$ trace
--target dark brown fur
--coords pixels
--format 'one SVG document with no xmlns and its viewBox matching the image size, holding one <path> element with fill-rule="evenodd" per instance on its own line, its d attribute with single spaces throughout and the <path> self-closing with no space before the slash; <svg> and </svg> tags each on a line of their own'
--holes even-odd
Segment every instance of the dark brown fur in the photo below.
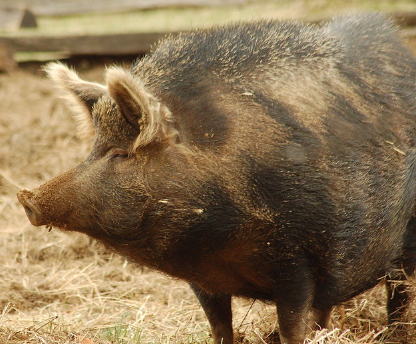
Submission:
<svg viewBox="0 0 416 344">
<path fill-rule="evenodd" d="M 390 22 L 375 14 L 341 17 L 320 28 L 300 24 L 269 21 L 236 25 L 184 34 L 172 40 L 167 39 L 129 71 L 114 67 L 107 71 L 107 88 L 80 80 L 76 74 L 60 64 L 49 65 L 46 70 L 68 99 L 77 106 L 77 118 L 84 133 L 94 138 L 93 151 L 82 164 L 32 191 L 22 191 L 18 196 L 33 224 L 55 226 L 88 234 L 133 260 L 189 282 L 205 310 L 212 327 L 215 344 L 231 344 L 232 339 L 230 296 L 240 296 L 272 301 L 277 304 L 282 344 L 298 344 L 304 340 L 307 313 L 313 309 L 317 325 L 323 327 L 328 324 L 331 308 L 373 286 L 388 274 L 404 279 L 406 275 L 395 272 L 404 266 L 407 274 L 413 274 L 415 268 L 413 214 L 415 195 L 415 98 L 416 62 L 400 43 Z M 395 321 L 407 301 L 407 295 L 401 292 L 388 301 L 389 320 Z"/>
</svg>

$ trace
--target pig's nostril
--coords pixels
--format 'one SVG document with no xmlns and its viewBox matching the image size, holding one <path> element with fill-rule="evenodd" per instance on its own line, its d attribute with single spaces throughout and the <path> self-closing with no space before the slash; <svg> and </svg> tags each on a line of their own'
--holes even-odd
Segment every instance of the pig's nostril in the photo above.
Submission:
<svg viewBox="0 0 416 344">
<path fill-rule="evenodd" d="M 38 226 L 42 225 L 42 218 L 41 213 L 38 208 L 35 204 L 31 199 L 31 195 L 32 195 L 29 191 L 25 190 L 21 190 L 17 195 L 17 197 L 19 201 L 22 205 L 23 206 L 28 218 L 33 225 Z"/>
<path fill-rule="evenodd" d="M 25 212 L 26 212 L 28 216 L 32 216 L 33 215 L 33 211 L 29 207 L 24 205 L 23 208 L 24 206 Z"/>
</svg>

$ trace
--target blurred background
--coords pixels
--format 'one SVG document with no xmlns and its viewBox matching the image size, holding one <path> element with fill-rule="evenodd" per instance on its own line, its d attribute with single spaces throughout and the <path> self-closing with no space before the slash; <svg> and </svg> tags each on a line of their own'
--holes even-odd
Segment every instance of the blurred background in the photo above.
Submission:
<svg viewBox="0 0 416 344">
<path fill-rule="evenodd" d="M 149 51 L 150 47 L 167 34 L 174 34 L 181 31 L 244 20 L 256 20 L 262 18 L 295 19 L 315 23 L 326 20 L 337 14 L 374 10 L 384 12 L 394 17 L 405 29 L 403 35 L 412 47 L 416 38 L 416 31 L 412 29 L 416 23 L 416 1 L 412 0 L 254 0 L 91 0 L 0 0 L 0 46 L 1 50 L 0 69 L 9 71 L 17 65 L 25 67 L 36 61 L 44 61 L 54 59 L 72 59 L 76 61 L 104 62 L 110 59 L 127 59 L 142 55 Z"/>
<path fill-rule="evenodd" d="M 399 25 L 404 42 L 416 53 L 416 0 L 251 0 L 0 0 L 0 344 L 67 344 L 211 343 L 208 323 L 193 294 L 185 283 L 134 265 L 81 234 L 68 234 L 31 226 L 15 195 L 20 188 L 33 188 L 82 161 L 88 155 L 89 145 L 78 138 L 70 112 L 54 91 L 54 87 L 43 75 L 40 67 L 48 61 L 59 59 L 73 67 L 87 80 L 103 82 L 105 66 L 115 64 L 128 65 L 145 54 L 166 35 L 231 22 L 271 18 L 298 20 L 317 25 L 338 14 L 362 11 L 381 11 L 393 17 Z M 380 285 L 335 309 L 332 316 L 334 329 L 309 333 L 307 344 L 337 344 L 416 343 L 415 302 L 406 321 L 393 329 L 386 326 L 384 286 Z M 275 307 L 257 301 L 236 299 L 234 303 L 234 327 L 238 343 L 278 343 Z"/>
</svg>

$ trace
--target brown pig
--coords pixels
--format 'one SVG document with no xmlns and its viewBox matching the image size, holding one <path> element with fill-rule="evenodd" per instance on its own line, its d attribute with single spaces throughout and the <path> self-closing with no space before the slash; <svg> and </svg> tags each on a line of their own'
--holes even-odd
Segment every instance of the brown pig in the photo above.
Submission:
<svg viewBox="0 0 416 344">
<path fill-rule="evenodd" d="M 305 339 L 307 314 L 312 311 L 316 328 L 328 326 L 331 308 L 374 286 L 385 277 L 404 279 L 415 271 L 416 233 L 414 215 L 416 169 L 416 61 L 399 40 L 394 25 L 379 14 L 360 14 L 341 17 L 319 27 L 290 22 L 266 21 L 238 24 L 187 33 L 163 41 L 151 53 L 127 70 L 114 66 L 107 70 L 105 85 L 83 81 L 71 70 L 59 63 L 49 64 L 45 70 L 74 108 L 77 121 L 84 136 L 93 140 L 92 152 L 80 165 L 31 191 L 21 190 L 18 197 L 33 225 L 57 227 L 65 231 L 80 231 L 100 241 L 133 261 L 189 282 L 204 309 L 210 323 L 215 344 L 233 344 L 231 297 L 238 296 L 274 302 L 277 306 L 281 344 L 300 344 Z M 387 282 L 389 323 L 399 319 L 405 308 L 408 297 L 404 287 L 394 294 L 392 284 Z"/>
</svg>

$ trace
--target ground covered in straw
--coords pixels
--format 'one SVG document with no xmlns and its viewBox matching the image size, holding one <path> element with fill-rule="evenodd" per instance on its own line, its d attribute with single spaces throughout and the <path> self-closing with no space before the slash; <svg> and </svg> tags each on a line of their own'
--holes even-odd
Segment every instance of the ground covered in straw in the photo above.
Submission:
<svg viewBox="0 0 416 344">
<path fill-rule="evenodd" d="M 72 343 L 83 344 L 114 343 L 118 344 L 145 343 L 207 343 L 211 342 L 207 321 L 195 298 L 185 283 L 134 265 L 82 235 L 69 234 L 31 227 L 14 194 L 20 187 L 31 188 L 76 164 L 86 156 L 88 149 L 75 135 L 75 126 L 63 104 L 54 96 L 51 84 L 41 75 L 18 72 L 12 76 L 0 75 L 0 309 L 0 344 L 35 343 Z M 386 299 L 382 285 L 334 310 L 333 318 L 334 329 L 309 334 L 308 343 L 348 344 L 357 343 L 416 343 L 416 326 L 410 322 L 402 325 L 400 331 L 386 328 L 384 305 Z M 278 341 L 274 306 L 251 300 L 234 300 L 234 327 L 240 343 L 272 343 Z M 84 70 L 84 76 L 100 81 L 102 69 L 96 68 L 92 71 Z M 408 319 L 416 314 L 416 309 L 413 305 Z"/>
</svg>

